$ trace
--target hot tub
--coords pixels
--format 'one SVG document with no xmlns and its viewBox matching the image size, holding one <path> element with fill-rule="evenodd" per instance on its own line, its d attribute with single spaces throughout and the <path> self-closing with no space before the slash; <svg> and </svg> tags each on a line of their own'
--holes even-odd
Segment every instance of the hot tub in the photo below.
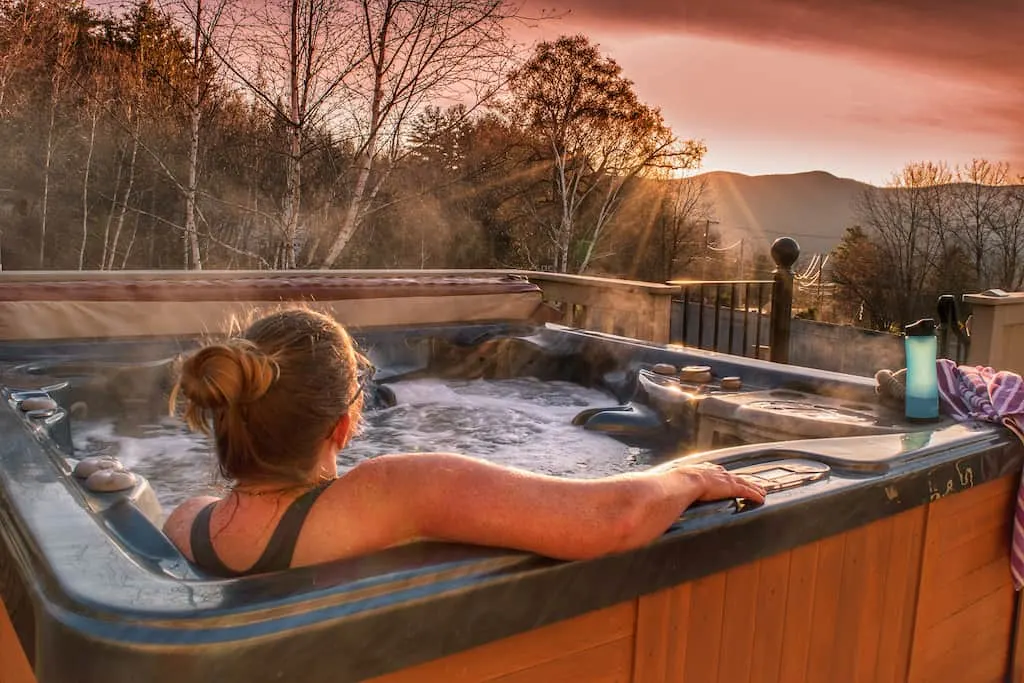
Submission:
<svg viewBox="0 0 1024 683">
<path fill-rule="evenodd" d="M 379 408 L 377 420 L 413 401 L 416 383 L 434 382 L 484 401 L 468 388 L 535 386 L 518 397 L 529 410 L 557 411 L 565 437 L 592 439 L 584 452 L 554 468 L 559 476 L 592 476 L 641 466 L 679 452 L 761 476 L 772 493 L 761 508 L 732 501 L 695 506 L 657 542 L 636 551 L 585 562 L 559 562 L 515 552 L 441 544 L 422 544 L 348 561 L 235 580 L 211 579 L 186 561 L 158 530 L 170 482 L 135 453 L 136 487 L 115 493 L 91 492 L 70 472 L 88 444 L 80 427 L 118 419 L 113 429 L 147 449 L 143 428 L 158 419 L 167 385 L 168 359 L 197 343 L 193 335 L 153 335 L 97 341 L 16 339 L 0 345 L 0 431 L 0 595 L 37 681 L 575 681 L 995 681 L 1010 665 L 1014 597 L 1008 569 L 1009 531 L 1023 453 L 1017 442 L 996 427 L 945 423 L 913 428 L 875 403 L 872 384 L 861 378 L 662 346 L 540 323 L 523 314 L 501 320 L 433 321 L 404 328 L 364 326 L 356 336 L 378 367 L 376 382 L 393 388 L 399 405 Z M 711 380 L 694 384 L 665 369 L 710 366 Z M 49 397 L 57 404 L 46 409 L 25 401 Z M 10 663 L 13 646 L 0 640 L 0 655 Z M 740 377 L 741 387 L 724 388 L 723 377 Z M 550 467 L 540 457 L 520 466 Z"/>
</svg>

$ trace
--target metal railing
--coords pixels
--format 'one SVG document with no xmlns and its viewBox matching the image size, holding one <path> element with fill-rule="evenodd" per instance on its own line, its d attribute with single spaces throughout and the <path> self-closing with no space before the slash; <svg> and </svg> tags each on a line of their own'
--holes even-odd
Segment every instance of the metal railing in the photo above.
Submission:
<svg viewBox="0 0 1024 683">
<path fill-rule="evenodd" d="M 673 297 L 670 342 L 712 351 L 788 363 L 792 312 L 794 272 L 792 268 L 799 256 L 799 246 L 792 238 L 782 237 L 773 242 L 771 254 L 776 266 L 772 280 L 746 280 L 724 281 L 676 280 L 667 283 L 680 289 L 678 296 Z"/>
<path fill-rule="evenodd" d="M 765 307 L 771 308 L 774 282 L 770 280 L 751 280 L 747 281 L 673 281 L 668 284 L 680 287 L 680 295 L 673 299 L 673 314 L 671 342 L 707 350 L 757 358 L 767 357 L 770 329 L 764 329 L 769 320 Z M 737 350 L 736 343 L 738 338 L 740 345 Z"/>
</svg>

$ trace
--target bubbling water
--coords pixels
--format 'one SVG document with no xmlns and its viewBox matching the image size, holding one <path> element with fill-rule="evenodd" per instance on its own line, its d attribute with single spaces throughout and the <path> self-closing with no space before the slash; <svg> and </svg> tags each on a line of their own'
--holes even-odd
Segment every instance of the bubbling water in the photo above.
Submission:
<svg viewBox="0 0 1024 683">
<path fill-rule="evenodd" d="M 532 379 L 503 380 L 412 380 L 391 384 L 399 401 L 395 407 L 367 413 L 363 430 L 338 456 L 339 472 L 347 471 L 362 461 L 386 453 L 419 452 L 456 452 L 540 473 L 566 477 L 591 478 L 628 471 L 649 463 L 655 454 L 649 449 L 629 446 L 606 435 L 586 431 L 570 423 L 580 410 L 616 404 L 606 393 L 565 382 L 543 382 Z M 79 456 L 104 454 L 117 456 L 126 466 L 149 479 L 166 513 L 189 496 L 217 491 L 215 460 L 209 439 L 191 432 L 178 420 L 167 417 L 142 424 L 110 419 L 73 423 L 74 446 Z"/>
</svg>

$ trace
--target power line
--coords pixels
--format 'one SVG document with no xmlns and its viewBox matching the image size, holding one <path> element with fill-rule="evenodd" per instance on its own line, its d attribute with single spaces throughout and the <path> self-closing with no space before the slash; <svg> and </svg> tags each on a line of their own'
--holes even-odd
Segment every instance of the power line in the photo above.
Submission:
<svg viewBox="0 0 1024 683">
<path fill-rule="evenodd" d="M 778 234 L 779 237 L 801 237 L 821 239 L 832 239 L 841 240 L 841 236 L 837 237 L 833 235 L 825 234 L 816 234 L 787 231 L 780 231 Z M 741 228 L 738 228 L 722 232 L 744 232 L 750 237 L 758 236 L 758 233 L 767 234 L 763 231 L 755 230 L 745 230 Z"/>
<path fill-rule="evenodd" d="M 722 252 L 729 251 L 736 248 L 742 244 L 744 240 L 740 239 L 735 242 L 729 246 L 725 247 L 717 247 L 708 245 L 708 249 L 711 251 Z"/>
<path fill-rule="evenodd" d="M 805 268 L 804 272 L 799 274 L 794 275 L 794 278 L 799 281 L 807 280 L 818 267 L 818 263 L 821 255 L 815 252 L 810 262 Z"/>
</svg>

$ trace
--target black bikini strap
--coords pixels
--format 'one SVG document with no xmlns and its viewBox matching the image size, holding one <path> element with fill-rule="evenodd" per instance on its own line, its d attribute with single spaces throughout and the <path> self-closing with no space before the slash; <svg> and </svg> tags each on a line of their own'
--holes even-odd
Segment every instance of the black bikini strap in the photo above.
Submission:
<svg viewBox="0 0 1024 683">
<path fill-rule="evenodd" d="M 205 570 L 212 574 L 224 577 L 263 573 L 286 569 L 290 567 L 296 543 L 306 518 L 317 499 L 332 482 L 326 482 L 294 500 L 282 516 L 277 525 L 261 556 L 251 568 L 243 571 L 232 570 L 223 563 L 213 547 L 210 530 L 210 521 L 216 502 L 211 503 L 200 510 L 193 522 L 190 533 L 190 543 L 194 562 Z"/>
<path fill-rule="evenodd" d="M 297 541 L 305 521 L 314 503 L 332 482 L 325 482 L 294 500 L 281 518 L 262 555 L 245 574 L 254 574 L 286 569 L 290 567 Z"/>
<path fill-rule="evenodd" d="M 222 563 L 213 546 L 210 531 L 210 520 L 216 502 L 212 502 L 200 510 L 193 522 L 190 533 L 190 544 L 194 562 L 205 570 L 213 574 L 225 577 L 235 575 L 235 572 Z"/>
</svg>

